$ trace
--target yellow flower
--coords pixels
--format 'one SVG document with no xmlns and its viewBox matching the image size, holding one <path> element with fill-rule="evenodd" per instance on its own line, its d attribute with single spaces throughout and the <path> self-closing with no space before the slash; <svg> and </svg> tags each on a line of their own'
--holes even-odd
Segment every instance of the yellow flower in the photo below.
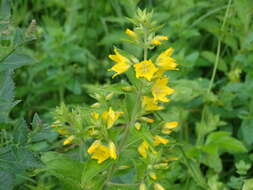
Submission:
<svg viewBox="0 0 253 190">
<path fill-rule="evenodd" d="M 175 62 L 175 59 L 172 58 L 171 55 L 173 52 L 173 48 L 168 48 L 168 49 L 161 53 L 156 60 L 156 64 L 158 65 L 161 70 L 160 72 L 168 70 L 178 70 L 177 65 Z"/>
<path fill-rule="evenodd" d="M 154 146 L 157 146 L 161 144 L 165 144 L 164 145 L 168 143 L 169 141 L 169 140 L 162 137 L 158 135 L 154 136 Z"/>
<path fill-rule="evenodd" d="M 102 143 L 98 140 L 96 140 L 89 148 L 87 152 L 90 154 L 92 154 L 91 158 L 94 159 L 96 159 L 98 163 L 99 164 L 103 162 L 109 158 L 110 158 L 110 151 L 108 147 L 101 144 Z"/>
<path fill-rule="evenodd" d="M 143 77 L 147 79 L 149 81 L 151 80 L 155 72 L 158 70 L 152 62 L 151 60 L 145 60 L 141 62 L 134 65 L 135 70 L 136 74 L 137 79 L 138 78 Z"/>
<path fill-rule="evenodd" d="M 130 65 L 130 61 L 125 57 L 120 54 L 119 53 L 116 48 L 115 50 L 114 48 L 115 55 L 109 55 L 109 58 L 115 62 L 117 63 L 111 68 L 107 70 L 109 71 L 113 71 L 117 72 L 111 77 L 113 78 L 120 74 L 124 73 L 125 72 L 129 69 Z"/>
<path fill-rule="evenodd" d="M 149 176 L 154 180 L 158 179 L 157 178 L 156 174 L 153 172 L 149 172 Z"/>
<path fill-rule="evenodd" d="M 141 129 L 141 125 L 138 121 L 136 124 L 135 122 L 135 126 L 136 130 L 140 130 Z"/>
<path fill-rule="evenodd" d="M 166 122 L 163 127 L 162 129 L 162 133 L 166 134 L 170 134 L 174 128 L 176 128 L 178 126 L 178 122 L 174 121 L 172 122 Z"/>
<path fill-rule="evenodd" d="M 63 145 L 66 145 L 71 144 L 74 139 L 74 136 L 73 135 L 69 136 L 65 141 L 64 139 Z"/>
<path fill-rule="evenodd" d="M 163 77 L 165 78 L 157 79 L 155 82 L 152 88 L 152 93 L 154 97 L 154 101 L 159 100 L 163 102 L 168 102 L 169 100 L 166 96 L 171 94 L 174 93 L 174 89 L 170 88 L 166 86 L 168 82 L 168 78 L 167 77 Z"/>
<path fill-rule="evenodd" d="M 158 106 L 158 104 L 157 106 L 158 102 L 154 100 L 154 98 L 146 96 L 144 96 L 143 99 L 143 104 L 146 111 L 154 111 L 163 109 L 163 108 L 162 106 Z"/>
<path fill-rule="evenodd" d="M 142 182 L 139 187 L 139 190 L 147 190 L 146 184 Z"/>
<path fill-rule="evenodd" d="M 106 122 L 107 126 L 107 128 L 111 128 L 116 121 L 123 113 L 124 112 L 117 112 L 113 111 L 113 110 L 110 106 L 109 111 L 103 112 L 102 115 L 102 119 Z"/>
<path fill-rule="evenodd" d="M 115 144 L 111 141 L 109 143 L 109 149 L 110 157 L 115 160 L 116 160 L 117 157 L 116 148 Z"/>
<path fill-rule="evenodd" d="M 148 123 L 153 123 L 155 121 L 153 119 L 146 117 L 141 117 L 141 121 L 142 120 Z"/>
<path fill-rule="evenodd" d="M 92 112 L 91 115 L 91 117 L 97 120 L 99 118 L 99 114 L 96 112 Z"/>
<path fill-rule="evenodd" d="M 148 145 L 147 141 L 143 141 L 138 148 L 138 151 L 141 156 L 145 158 L 147 158 L 147 151 L 149 147 L 149 143 Z"/>
<path fill-rule="evenodd" d="M 137 34 L 133 31 L 129 29 L 126 29 L 125 33 L 129 36 L 133 38 L 137 38 Z"/>
<path fill-rule="evenodd" d="M 168 40 L 168 37 L 166 36 L 155 36 L 151 42 L 151 44 L 156 45 L 161 45 L 161 41 Z"/>
<path fill-rule="evenodd" d="M 157 183 L 155 184 L 154 185 L 154 190 L 166 190 L 164 188 L 161 184 Z"/>
</svg>

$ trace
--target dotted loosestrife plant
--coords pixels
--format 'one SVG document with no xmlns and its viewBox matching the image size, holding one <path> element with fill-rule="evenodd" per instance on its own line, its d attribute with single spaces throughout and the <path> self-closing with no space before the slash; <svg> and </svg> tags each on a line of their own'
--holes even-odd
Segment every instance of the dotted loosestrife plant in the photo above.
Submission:
<svg viewBox="0 0 253 190">
<path fill-rule="evenodd" d="M 142 190 L 149 189 L 161 190 L 165 189 L 162 180 L 163 178 L 162 173 L 169 168 L 169 162 L 178 159 L 173 154 L 173 145 L 176 142 L 169 136 L 178 125 L 177 121 L 162 120 L 158 112 L 163 110 L 166 103 L 170 101 L 169 96 L 175 92 L 169 85 L 169 79 L 165 72 L 169 70 L 178 70 L 176 62 L 172 57 L 173 49 L 171 48 L 164 49 L 157 57 L 150 58 L 148 51 L 162 44 L 169 37 L 158 35 L 155 32 L 160 28 L 152 19 L 152 14 L 145 11 L 138 10 L 136 16 L 130 20 L 134 25 L 133 29 L 126 29 L 127 41 L 143 49 L 143 57 L 139 58 L 115 47 L 113 54 L 109 55 L 114 64 L 108 71 L 113 73 L 112 78 L 116 78 L 120 75 L 126 75 L 126 79 L 116 84 L 99 87 L 88 87 L 97 102 L 89 107 L 81 107 L 70 110 L 63 105 L 55 110 L 55 121 L 52 127 L 64 137 L 63 145 L 69 149 L 80 146 L 80 160 L 85 163 L 89 163 L 84 169 L 83 175 L 87 177 L 82 178 L 79 187 L 82 189 L 119 189 L 116 187 L 122 187 L 122 189 L 138 189 Z M 89 170 L 93 170 L 94 175 L 90 174 Z"/>
</svg>

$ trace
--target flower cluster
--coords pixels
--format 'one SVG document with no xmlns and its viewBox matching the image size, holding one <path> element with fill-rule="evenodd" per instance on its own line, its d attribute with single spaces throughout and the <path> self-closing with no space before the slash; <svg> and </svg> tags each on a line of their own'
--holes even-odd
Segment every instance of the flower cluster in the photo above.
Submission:
<svg viewBox="0 0 253 190">
<path fill-rule="evenodd" d="M 136 26 L 133 30 L 127 29 L 125 32 L 132 44 L 135 44 L 143 49 L 143 57 L 139 58 L 115 47 L 114 54 L 110 54 L 109 57 L 115 64 L 108 71 L 114 72 L 112 78 L 114 78 L 119 75 L 126 74 L 127 80 L 117 85 L 109 85 L 109 88 L 97 88 L 93 87 L 93 97 L 98 101 L 84 110 L 73 113 L 65 110 L 65 114 L 60 112 L 53 126 L 60 134 L 66 137 L 63 143 L 65 146 L 76 142 L 82 144 L 88 145 L 85 156 L 95 160 L 98 164 L 111 163 L 107 178 L 107 181 L 112 179 L 115 170 L 134 168 L 126 159 L 124 162 L 123 156 L 129 152 L 135 156 L 145 172 L 139 178 L 139 190 L 145 190 L 152 185 L 155 190 L 164 190 L 164 187 L 158 182 L 160 178 L 157 171 L 164 169 L 168 169 L 168 162 L 177 159 L 168 155 L 163 151 L 169 150 L 171 140 L 169 136 L 178 125 L 176 121 L 165 120 L 159 116 L 159 112 L 165 108 L 165 104 L 171 100 L 167 97 L 176 91 L 169 86 L 169 79 L 165 72 L 178 70 L 175 59 L 172 57 L 173 49 L 170 47 L 155 57 L 148 57 L 148 51 L 156 46 L 162 45 L 164 41 L 168 40 L 168 36 L 154 35 L 155 28 L 149 20 L 150 15 L 146 14 L 144 10 L 134 22 Z"/>
</svg>

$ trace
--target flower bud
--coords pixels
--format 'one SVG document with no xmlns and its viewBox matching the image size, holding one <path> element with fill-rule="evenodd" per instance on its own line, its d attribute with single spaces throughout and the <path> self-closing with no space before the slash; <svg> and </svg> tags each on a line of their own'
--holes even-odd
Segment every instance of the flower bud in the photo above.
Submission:
<svg viewBox="0 0 253 190">
<path fill-rule="evenodd" d="M 147 190 L 146 184 L 142 182 L 139 187 L 139 190 Z"/>
</svg>

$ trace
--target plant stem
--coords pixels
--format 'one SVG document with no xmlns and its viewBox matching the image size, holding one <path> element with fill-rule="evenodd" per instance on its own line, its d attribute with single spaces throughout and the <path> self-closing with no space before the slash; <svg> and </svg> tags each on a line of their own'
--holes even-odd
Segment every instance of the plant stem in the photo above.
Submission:
<svg viewBox="0 0 253 190">
<path fill-rule="evenodd" d="M 208 94 L 211 91 L 214 81 L 217 69 L 219 62 L 220 55 L 221 45 L 221 40 L 223 37 L 223 32 L 228 16 L 229 11 L 231 6 L 232 0 L 229 0 L 225 15 L 223 21 L 221 28 L 221 36 L 218 40 L 218 42 L 216 56 L 213 70 L 211 80 L 209 84 L 209 86 L 207 92 Z"/>
</svg>

